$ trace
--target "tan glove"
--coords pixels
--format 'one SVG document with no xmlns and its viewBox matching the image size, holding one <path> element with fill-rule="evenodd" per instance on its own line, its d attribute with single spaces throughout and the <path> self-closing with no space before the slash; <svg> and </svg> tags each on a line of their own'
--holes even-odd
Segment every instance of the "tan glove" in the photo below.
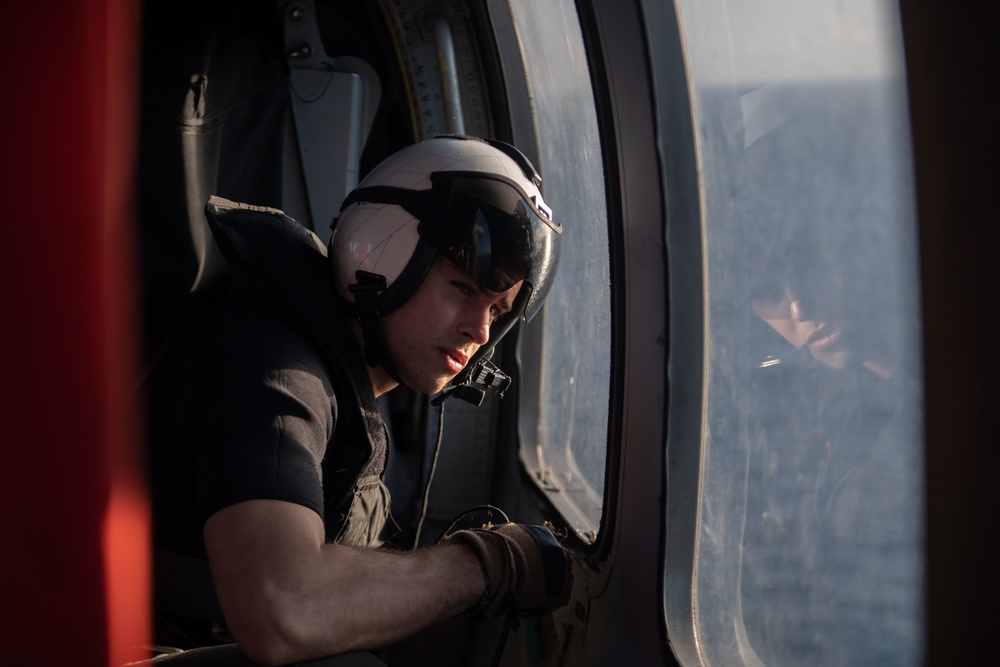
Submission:
<svg viewBox="0 0 1000 667">
<path fill-rule="evenodd" d="M 463 615 L 475 618 L 490 618 L 514 611 L 521 615 L 537 614 L 563 606 L 568 602 L 573 582 L 572 564 L 570 552 L 562 547 L 547 526 L 506 523 L 496 527 L 459 530 L 444 538 L 443 543 L 461 543 L 471 548 L 479 559 L 486 583 L 486 591 L 480 603 Z"/>
</svg>

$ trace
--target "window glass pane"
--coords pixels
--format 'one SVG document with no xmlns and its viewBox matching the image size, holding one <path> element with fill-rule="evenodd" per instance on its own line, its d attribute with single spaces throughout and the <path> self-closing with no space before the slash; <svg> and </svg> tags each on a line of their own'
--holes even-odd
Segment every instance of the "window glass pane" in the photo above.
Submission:
<svg viewBox="0 0 1000 667">
<path fill-rule="evenodd" d="M 600 521 L 604 484 L 608 423 L 610 375 L 610 314 L 609 253 L 603 171 L 594 101 L 575 4 L 568 0 L 541 2 L 514 0 L 510 5 L 518 32 L 536 118 L 545 197 L 564 226 L 557 276 L 543 311 L 527 328 L 521 347 L 523 365 L 522 420 L 532 420 L 521 428 L 526 463 L 579 534 L 593 538 Z"/>
<path fill-rule="evenodd" d="M 921 662 L 923 587 L 921 375 L 915 229 L 904 78 L 895 3 L 870 0 L 815 2 L 678 0 L 679 14 L 688 56 L 703 192 L 707 327 L 705 415 L 695 582 L 698 637 L 708 664 L 789 665 L 912 665 Z"/>
</svg>

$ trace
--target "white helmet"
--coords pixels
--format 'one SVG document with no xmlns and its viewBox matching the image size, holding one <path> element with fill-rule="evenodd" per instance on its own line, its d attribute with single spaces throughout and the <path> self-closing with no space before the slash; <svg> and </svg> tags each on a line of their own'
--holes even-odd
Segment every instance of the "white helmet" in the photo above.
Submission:
<svg viewBox="0 0 1000 667">
<path fill-rule="evenodd" d="M 443 135 L 409 146 L 389 157 L 373 170 L 345 200 L 329 246 L 336 289 L 366 327 L 366 354 L 369 364 L 385 363 L 371 347 L 377 334 L 373 322 L 399 307 L 417 290 L 438 254 L 445 256 L 483 288 L 499 293 L 524 279 L 511 312 L 492 325 L 490 340 L 469 363 L 490 355 L 494 346 L 519 318 L 529 319 L 537 312 L 550 287 L 557 266 L 560 225 L 554 222 L 539 189 L 542 180 L 524 155 L 504 142 L 454 135 Z"/>
</svg>

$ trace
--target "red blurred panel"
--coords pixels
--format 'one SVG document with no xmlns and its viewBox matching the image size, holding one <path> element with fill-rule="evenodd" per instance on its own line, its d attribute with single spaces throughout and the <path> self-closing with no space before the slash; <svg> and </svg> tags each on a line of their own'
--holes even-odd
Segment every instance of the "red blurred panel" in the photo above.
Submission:
<svg viewBox="0 0 1000 667">
<path fill-rule="evenodd" d="M 136 0 L 74 0 L 51 3 L 4 3 L 0 11 L 0 137 L 2 212 L 0 223 L 0 421 L 2 425 L 0 598 L 3 602 L 0 623 L 5 664 L 116 665 L 139 655 L 132 649 L 148 640 L 148 509 L 139 457 L 138 420 L 125 408 L 134 356 L 132 213 L 131 205 L 140 3 Z"/>
</svg>

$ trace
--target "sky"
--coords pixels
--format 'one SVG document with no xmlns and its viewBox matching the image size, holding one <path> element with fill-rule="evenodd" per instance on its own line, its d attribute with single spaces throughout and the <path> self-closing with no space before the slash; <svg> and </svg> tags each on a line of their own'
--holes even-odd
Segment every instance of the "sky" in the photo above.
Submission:
<svg viewBox="0 0 1000 667">
<path fill-rule="evenodd" d="M 893 74 L 902 71 L 902 51 L 897 4 L 889 0 L 679 0 L 679 11 L 688 53 L 695 55 L 690 64 L 693 74 L 702 81 L 734 81 L 741 84 L 810 79 L 852 79 Z"/>
</svg>

